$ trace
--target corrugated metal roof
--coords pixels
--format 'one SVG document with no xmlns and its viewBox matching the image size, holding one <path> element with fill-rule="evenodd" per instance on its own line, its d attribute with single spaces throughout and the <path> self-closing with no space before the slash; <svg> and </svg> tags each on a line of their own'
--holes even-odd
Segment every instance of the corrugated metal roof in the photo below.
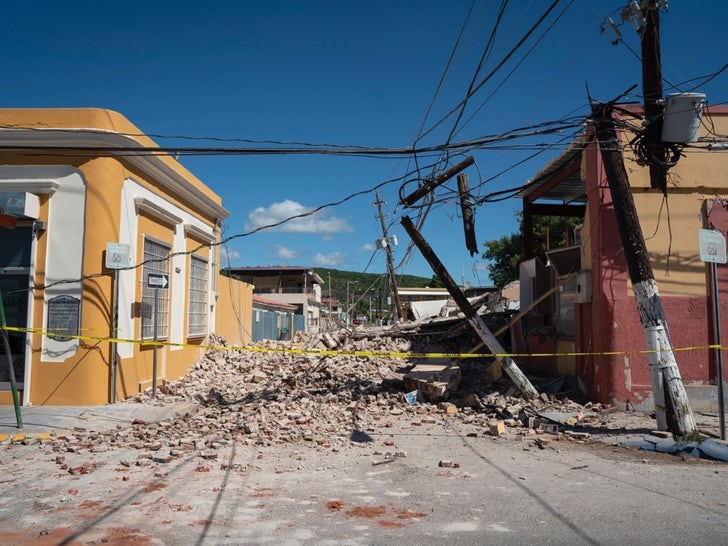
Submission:
<svg viewBox="0 0 728 546">
<path fill-rule="evenodd" d="M 519 191 L 515 196 L 521 198 L 534 197 L 533 201 L 537 200 L 558 201 L 564 204 L 586 202 L 586 191 L 585 184 L 580 175 L 580 162 L 582 153 L 586 145 L 583 138 L 579 138 L 568 146 L 564 152 L 543 167 L 524 189 Z M 554 177 L 567 168 L 572 169 L 571 173 L 552 187 L 546 188 Z"/>
</svg>

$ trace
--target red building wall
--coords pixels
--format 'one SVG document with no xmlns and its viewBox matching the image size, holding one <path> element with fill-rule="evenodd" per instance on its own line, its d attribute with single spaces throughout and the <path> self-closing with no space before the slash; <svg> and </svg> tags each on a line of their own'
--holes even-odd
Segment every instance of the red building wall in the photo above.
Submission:
<svg viewBox="0 0 728 546">
<path fill-rule="evenodd" d="M 577 362 L 577 374 L 583 387 L 592 399 L 601 402 L 628 402 L 638 407 L 648 399 L 652 390 L 645 339 L 633 295 L 629 288 L 627 267 L 610 194 L 597 147 L 593 143 L 585 152 L 584 165 L 588 196 L 588 233 L 591 238 L 588 256 L 584 256 L 582 266 L 592 270 L 592 302 L 577 306 L 576 351 L 589 352 L 590 356 L 580 357 Z M 709 343 L 709 315 L 706 296 L 662 296 L 669 331 L 684 384 L 708 384 L 715 376 L 715 367 L 710 365 L 710 351 L 705 348 Z M 728 304 L 728 274 L 723 266 L 720 278 L 720 292 L 726 294 L 721 306 Z M 723 338 L 727 340 L 728 328 L 723 326 Z M 701 212 L 696 205 L 695 216 Z M 724 226 L 728 227 L 728 214 Z"/>
</svg>

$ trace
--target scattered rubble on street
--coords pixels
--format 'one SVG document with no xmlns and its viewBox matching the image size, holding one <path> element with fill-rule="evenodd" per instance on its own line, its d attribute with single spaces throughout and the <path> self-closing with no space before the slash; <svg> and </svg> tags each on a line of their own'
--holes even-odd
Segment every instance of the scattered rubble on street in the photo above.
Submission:
<svg viewBox="0 0 728 546">
<path fill-rule="evenodd" d="M 224 339 L 212 340 L 217 349 L 204 354 L 181 379 L 161 383 L 155 398 L 149 390 L 119 403 L 163 405 L 188 401 L 187 409 L 167 421 L 147 423 L 139 419 L 107 432 L 79 430 L 26 439 L 21 443 L 41 443 L 59 453 L 86 451 L 96 452 L 121 447 L 137 449 L 140 459 L 121 463 L 138 465 L 163 464 L 195 450 L 203 459 L 213 460 L 217 449 L 236 443 L 260 447 L 300 443 L 327 453 L 372 442 L 372 435 L 386 432 L 396 421 L 418 426 L 439 422 L 458 427 L 464 436 L 519 437 L 542 449 L 550 442 L 546 436 L 581 442 L 589 441 L 593 430 L 607 431 L 624 425 L 611 419 L 616 409 L 588 402 L 581 404 L 568 397 L 577 395 L 573 384 L 565 378 L 538 382 L 541 396 L 532 400 L 522 399 L 508 379 L 492 372 L 491 359 L 464 359 L 455 366 L 440 361 L 435 367 L 443 369 L 433 378 L 407 376 L 413 368 L 427 366 L 393 354 L 453 351 L 453 336 L 440 337 L 446 346 L 433 347 L 433 336 L 413 338 L 393 328 L 392 335 L 364 335 L 347 331 L 309 336 L 298 333 L 292 341 L 267 341 L 242 349 L 225 347 Z M 427 390 L 427 384 L 444 385 L 448 388 Z M 395 459 L 387 455 L 379 464 Z M 68 472 L 83 472 L 77 468 L 68 468 Z"/>
<path fill-rule="evenodd" d="M 405 336 L 364 338 L 342 331 L 336 336 L 330 333 L 310 337 L 299 335 L 292 341 L 269 341 L 243 351 L 231 350 L 212 351 L 199 360 L 185 377 L 159 388 L 158 403 L 165 403 L 184 399 L 199 404 L 199 411 L 181 417 L 174 422 L 152 425 L 155 440 L 186 441 L 210 447 L 235 440 L 258 446 L 304 441 L 333 451 L 390 425 L 392 419 L 403 418 L 426 423 L 435 419 L 447 419 L 469 427 L 479 435 L 490 435 L 496 419 L 499 436 L 507 430 L 522 434 L 539 434 L 546 431 L 559 432 L 554 428 L 528 427 L 529 419 L 547 411 L 590 416 L 590 424 L 596 423 L 603 408 L 599 405 L 587 404 L 583 406 L 566 398 L 545 394 L 537 400 L 527 401 L 518 396 L 506 378 L 487 384 L 488 364 L 481 360 L 461 363 L 457 368 L 457 381 L 450 381 L 451 389 L 440 391 L 434 398 L 421 389 L 413 403 L 407 398 L 408 389 L 419 384 L 406 379 L 413 364 L 408 359 L 376 355 L 412 351 L 412 342 Z M 131 437 L 116 433 L 115 442 L 145 442 L 152 438 L 136 438 L 132 431 Z M 125 403 L 152 402 L 148 390 Z M 340 353 L 318 355 L 314 351 L 335 349 Z M 366 353 L 374 356 L 357 356 L 352 353 Z M 146 433 L 150 427 L 138 427 Z M 453 376 L 445 369 L 444 376 Z M 579 423 L 569 421 L 569 427 Z"/>
<path fill-rule="evenodd" d="M 219 349 L 206 352 L 184 377 L 160 384 L 155 398 L 150 390 L 113 405 L 128 417 L 94 431 L 96 420 L 76 421 L 84 426 L 42 434 L 18 434 L 3 441 L 1 462 L 11 493 L 4 512 L 13 516 L 13 544 L 140 543 L 200 544 L 204 536 L 209 543 L 269 543 L 272 528 L 290 538 L 291 529 L 304 528 L 317 539 L 326 527 L 333 543 L 341 543 L 342 527 L 330 518 L 376 514 L 375 529 L 394 531 L 416 524 L 432 537 L 454 521 L 481 521 L 481 508 L 471 512 L 473 499 L 481 496 L 484 482 L 492 489 L 489 493 L 511 491 L 514 479 L 555 494 L 554 507 L 575 494 L 586 494 L 586 502 L 603 497 L 584 490 L 582 480 L 609 481 L 609 492 L 630 485 L 607 470 L 619 464 L 620 472 L 632 472 L 644 463 L 669 464 L 671 472 L 679 472 L 686 465 L 700 469 L 702 477 L 716 461 L 703 459 L 701 447 L 689 445 L 671 457 L 664 454 L 676 441 L 650 435 L 655 422 L 647 415 L 575 400 L 577 393 L 569 379 L 533 380 L 541 395 L 526 401 L 506 377 L 495 379 L 486 357 L 459 361 L 460 381 L 437 402 L 406 388 L 404 379 L 415 364 L 403 354 L 453 351 L 447 344 L 438 347 L 431 338 L 400 335 L 353 335 L 347 331 L 323 336 L 295 336 L 292 341 L 271 341 L 240 349 L 225 347 L 223 340 L 210 340 Z M 604 438 L 624 430 L 643 431 L 655 454 L 610 443 Z M 714 460 L 724 453 L 724 446 L 705 441 Z M 128 416 L 155 414 L 138 410 L 159 409 L 163 421 Z M 526 503 L 533 500 L 532 488 L 518 488 Z M 637 487 L 637 494 L 650 493 L 649 488 Z M 380 511 L 385 508 L 397 515 L 388 517 Z M 589 471 L 588 479 L 573 473 Z"/>
</svg>

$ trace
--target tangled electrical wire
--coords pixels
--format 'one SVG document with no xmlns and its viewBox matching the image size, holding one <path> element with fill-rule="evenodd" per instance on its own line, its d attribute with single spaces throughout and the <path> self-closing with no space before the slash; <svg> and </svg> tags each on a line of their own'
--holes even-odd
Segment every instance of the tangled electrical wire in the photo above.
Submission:
<svg viewBox="0 0 728 546">
<path fill-rule="evenodd" d="M 666 170 L 676 165 L 682 155 L 681 146 L 676 143 L 669 143 L 658 140 L 651 137 L 646 129 L 641 129 L 630 142 L 630 146 L 634 151 L 638 165 L 643 166 L 647 166 L 651 165 L 658 166 Z"/>
</svg>

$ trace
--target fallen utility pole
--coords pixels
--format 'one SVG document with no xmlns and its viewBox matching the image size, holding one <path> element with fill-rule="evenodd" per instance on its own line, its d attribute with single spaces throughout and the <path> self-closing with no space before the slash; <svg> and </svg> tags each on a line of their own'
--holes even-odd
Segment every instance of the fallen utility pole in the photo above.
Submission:
<svg viewBox="0 0 728 546">
<path fill-rule="evenodd" d="M 418 200 L 435 188 L 459 173 L 466 168 L 474 163 L 474 158 L 470 156 L 434 178 L 425 179 L 424 184 L 421 186 L 411 194 L 402 199 L 402 203 L 408 207 L 412 205 Z"/>
<path fill-rule="evenodd" d="M 672 347 L 664 311 L 640 225 L 612 115 L 613 105 L 592 103 L 592 118 L 612 199 L 637 308 L 646 339 L 657 425 L 659 430 L 669 430 L 677 437 L 695 432 L 696 426 Z"/>
<path fill-rule="evenodd" d="M 409 217 L 405 216 L 400 220 L 404 228 L 442 282 L 477 334 L 488 348 L 524 397 L 528 399 L 538 398 L 539 393 L 511 358 L 505 355 L 505 351 L 479 315 L 477 313 L 434 252 L 418 231 Z"/>
</svg>

